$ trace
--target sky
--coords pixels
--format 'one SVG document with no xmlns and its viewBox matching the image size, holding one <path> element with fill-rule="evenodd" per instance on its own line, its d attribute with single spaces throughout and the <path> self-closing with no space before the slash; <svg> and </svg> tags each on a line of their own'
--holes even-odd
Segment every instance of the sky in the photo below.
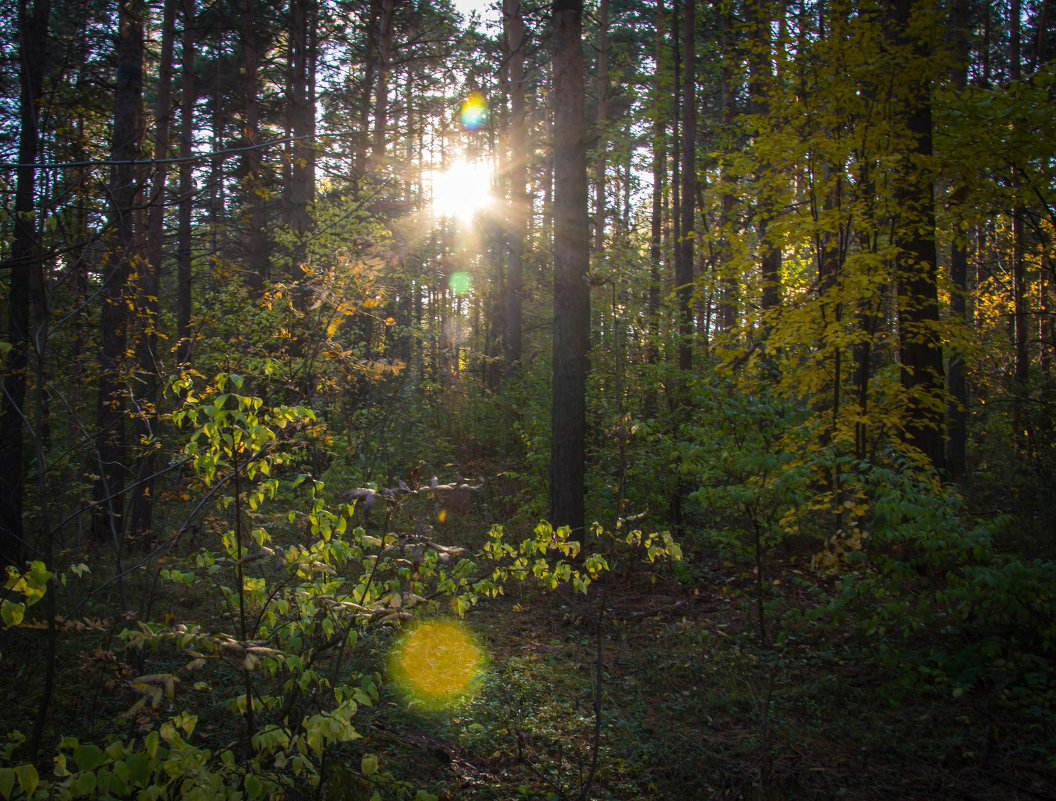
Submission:
<svg viewBox="0 0 1056 801">
<path fill-rule="evenodd" d="M 453 0 L 454 7 L 468 19 L 469 15 L 474 11 L 479 11 L 482 20 L 486 23 L 497 23 L 501 25 L 501 15 L 497 8 L 492 8 L 497 6 L 497 0 Z"/>
</svg>

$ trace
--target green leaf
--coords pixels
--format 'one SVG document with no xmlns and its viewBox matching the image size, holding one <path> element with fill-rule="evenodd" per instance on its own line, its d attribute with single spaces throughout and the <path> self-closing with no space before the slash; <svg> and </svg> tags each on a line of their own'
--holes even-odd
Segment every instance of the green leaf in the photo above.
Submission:
<svg viewBox="0 0 1056 801">
<path fill-rule="evenodd" d="M 71 784 L 71 790 L 75 796 L 88 796 L 96 789 L 97 783 L 97 778 L 94 772 L 86 772 L 78 775 Z"/>
<path fill-rule="evenodd" d="M 15 780 L 15 770 L 12 768 L 2 768 L 0 771 L 0 794 L 5 799 L 10 799 Z"/>
<path fill-rule="evenodd" d="M 366 778 L 370 778 L 377 770 L 378 766 L 378 757 L 374 754 L 365 754 L 361 760 L 361 771 Z"/>
<path fill-rule="evenodd" d="M 137 752 L 130 755 L 126 761 L 127 766 L 131 777 L 140 787 L 146 787 L 149 783 L 151 774 L 149 761 L 147 755 L 142 752 Z"/>
<path fill-rule="evenodd" d="M 94 744 L 86 744 L 78 747 L 73 753 L 73 757 L 80 771 L 93 771 L 103 760 L 104 754 L 101 748 Z"/>
<path fill-rule="evenodd" d="M 0 607 L 0 611 L 5 627 L 17 626 L 21 623 L 24 617 L 26 605 L 21 602 L 4 601 Z"/>
<path fill-rule="evenodd" d="M 245 783 L 246 794 L 249 799 L 255 799 L 263 797 L 264 793 L 264 787 L 260 780 L 255 776 L 251 774 L 246 776 Z"/>
<path fill-rule="evenodd" d="M 15 772 L 18 780 L 19 786 L 27 797 L 31 797 L 39 782 L 39 775 L 35 767 L 31 764 L 23 764 L 15 768 Z"/>
</svg>

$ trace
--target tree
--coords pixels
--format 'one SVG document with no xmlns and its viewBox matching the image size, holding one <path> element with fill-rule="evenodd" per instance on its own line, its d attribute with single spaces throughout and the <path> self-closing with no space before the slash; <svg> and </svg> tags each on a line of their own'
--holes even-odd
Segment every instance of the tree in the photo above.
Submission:
<svg viewBox="0 0 1056 801">
<path fill-rule="evenodd" d="M 586 381 L 588 366 L 590 312 L 588 275 L 589 267 L 589 226 L 587 212 L 587 189 L 582 38 L 582 0 L 554 0 L 552 11 L 554 49 L 553 78 L 554 238 L 554 289 L 552 415 L 550 481 L 550 523 L 582 530 L 585 524 L 585 507 Z"/>
<path fill-rule="evenodd" d="M 697 125 L 696 102 L 696 55 L 695 38 L 696 20 L 694 0 L 689 0 L 685 5 L 683 20 L 682 110 L 682 138 L 681 147 L 680 240 L 676 246 L 675 280 L 678 303 L 678 328 L 679 338 L 678 361 L 680 370 L 690 370 L 692 366 L 693 332 L 693 315 L 692 306 L 694 275 L 694 250 L 696 222 L 696 141 Z"/>
<path fill-rule="evenodd" d="M 140 206 L 140 170 L 136 163 L 141 151 L 142 127 L 143 17 L 145 9 L 140 0 L 122 0 L 119 6 L 119 33 L 117 41 L 117 78 L 114 94 L 114 115 L 111 143 L 110 216 L 101 295 L 100 338 L 100 373 L 97 406 L 96 456 L 98 475 L 96 483 L 92 527 L 94 536 L 101 540 L 111 539 L 119 555 L 124 529 L 124 495 L 128 471 L 126 434 L 127 388 L 122 373 L 128 335 L 129 317 L 126 294 L 130 288 L 130 276 L 143 257 Z"/>
<path fill-rule="evenodd" d="M 896 262 L 898 282 L 901 382 L 907 393 L 905 419 L 907 440 L 923 452 L 933 466 L 942 467 L 945 459 L 943 394 L 944 388 L 942 348 L 938 332 L 939 312 L 934 190 L 929 168 L 932 155 L 932 133 L 931 80 L 925 65 L 931 53 L 928 43 L 920 34 L 911 32 L 911 20 L 916 9 L 912 0 L 895 0 L 889 6 L 891 37 L 896 48 L 902 49 L 908 66 L 899 85 L 899 111 L 908 136 L 905 151 L 901 154 L 900 175 L 895 179 L 901 214 L 895 229 L 895 243 L 899 251 Z"/>
<path fill-rule="evenodd" d="M 41 255 L 37 241 L 35 203 L 37 162 L 40 139 L 40 112 L 47 50 L 50 0 L 36 0 L 30 10 L 27 0 L 20 0 L 18 6 L 20 98 L 20 125 L 13 247 L 10 266 L 11 272 L 8 331 L 11 348 L 3 372 L 3 395 L 0 401 L 0 567 L 18 564 L 23 554 L 22 502 L 23 496 L 23 428 L 26 376 L 33 350 L 32 326 L 42 324 L 45 308 Z"/>
<path fill-rule="evenodd" d="M 525 48 L 526 44 L 522 3 L 518 0 L 504 0 L 503 15 L 510 101 L 509 144 L 509 168 L 510 190 L 506 236 L 507 248 L 507 263 L 505 305 L 504 357 L 507 374 L 511 372 L 522 358 L 522 308 L 523 272 L 528 200 L 526 189 L 528 156 L 527 137 Z"/>
</svg>

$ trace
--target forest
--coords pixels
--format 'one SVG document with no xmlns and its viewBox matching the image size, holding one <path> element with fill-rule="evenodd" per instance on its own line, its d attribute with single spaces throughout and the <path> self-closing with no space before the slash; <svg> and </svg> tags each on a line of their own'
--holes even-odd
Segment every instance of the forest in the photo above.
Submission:
<svg viewBox="0 0 1056 801">
<path fill-rule="evenodd" d="M 14 0 L 0 15 L 0 798 L 626 801 L 633 799 L 1056 799 L 1056 26 L 1048 0 L 492 0 L 471 11 L 448 0 Z"/>
</svg>

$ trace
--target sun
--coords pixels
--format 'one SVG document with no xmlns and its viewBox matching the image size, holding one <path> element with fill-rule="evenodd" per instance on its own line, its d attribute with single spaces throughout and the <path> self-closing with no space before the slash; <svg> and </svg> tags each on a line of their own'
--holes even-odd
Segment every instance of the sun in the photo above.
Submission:
<svg viewBox="0 0 1056 801">
<path fill-rule="evenodd" d="M 485 210 L 492 204 L 491 183 L 491 168 L 484 162 L 461 159 L 450 164 L 445 170 L 433 173 L 430 180 L 432 196 L 432 208 L 435 214 L 454 218 L 463 222 L 471 221 L 478 213 Z"/>
</svg>

